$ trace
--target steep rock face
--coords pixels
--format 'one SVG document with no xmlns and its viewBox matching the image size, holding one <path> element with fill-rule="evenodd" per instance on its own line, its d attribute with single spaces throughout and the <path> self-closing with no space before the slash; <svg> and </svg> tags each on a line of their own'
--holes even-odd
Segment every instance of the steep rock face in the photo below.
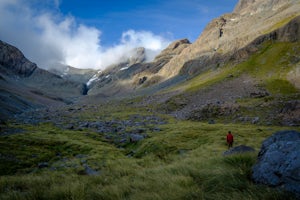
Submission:
<svg viewBox="0 0 300 200">
<path fill-rule="evenodd" d="M 191 73 L 194 73 L 215 66 L 219 63 L 221 63 L 224 56 L 228 57 L 230 55 L 246 46 L 256 38 L 262 35 L 270 32 L 282 26 L 296 16 L 300 14 L 300 2 L 293 0 L 263 0 L 251 1 L 241 0 L 238 4 L 233 13 L 223 15 L 209 23 L 199 38 L 192 44 L 188 48 L 184 49 L 180 55 L 173 58 L 157 73 L 166 79 L 174 76 L 181 72 L 183 67 L 187 68 L 192 67 Z"/>
<path fill-rule="evenodd" d="M 181 52 L 191 44 L 189 40 L 187 39 L 181 39 L 173 42 L 165 49 L 158 55 L 155 58 L 153 62 L 148 63 L 144 63 L 135 73 L 139 77 L 140 77 L 146 74 L 148 75 L 151 74 L 156 73 L 166 64 L 173 58 L 180 54 Z"/>
<path fill-rule="evenodd" d="M 59 76 L 39 68 L 25 57 L 20 50 L 4 42 L 0 41 L 0 110 L 1 114 L 0 119 L 4 121 L 12 117 L 16 114 L 22 113 L 26 110 L 41 107 L 65 104 L 71 102 L 66 98 L 80 96 L 85 93 L 85 85 L 64 79 Z"/>
<path fill-rule="evenodd" d="M 165 49 L 158 55 L 155 57 L 154 61 L 149 63 L 145 63 L 135 72 L 134 81 L 136 83 L 139 85 L 146 83 L 148 86 L 154 84 L 158 82 L 160 82 L 161 78 L 159 75 L 157 77 L 157 73 L 171 60 L 177 56 L 185 49 L 192 44 L 190 42 L 188 39 L 181 39 L 173 42 Z M 140 81 L 143 80 L 145 81 Z"/>
<path fill-rule="evenodd" d="M 36 64 L 29 62 L 24 56 L 17 48 L 10 45 L 0 40 L 0 66 L 1 64 L 0 72 L 10 75 L 13 74 L 22 77 L 27 77 L 31 75 L 37 68 Z"/>
<path fill-rule="evenodd" d="M 183 39 L 175 41 L 172 43 L 157 56 L 155 58 L 154 62 L 158 62 L 169 61 L 171 59 L 175 56 L 180 54 L 183 50 L 191 44 L 189 40 L 187 39 Z"/>
<path fill-rule="evenodd" d="M 11 81 L 17 81 L 21 84 L 37 89 L 41 90 L 45 93 L 54 94 L 63 97 L 77 96 L 83 94 L 85 89 L 84 84 L 78 83 L 72 81 L 66 80 L 57 75 L 51 73 L 45 70 L 38 68 L 35 64 L 31 62 L 25 57 L 21 51 L 14 47 L 4 42 L 0 41 L 0 74 L 7 79 Z"/>
</svg>

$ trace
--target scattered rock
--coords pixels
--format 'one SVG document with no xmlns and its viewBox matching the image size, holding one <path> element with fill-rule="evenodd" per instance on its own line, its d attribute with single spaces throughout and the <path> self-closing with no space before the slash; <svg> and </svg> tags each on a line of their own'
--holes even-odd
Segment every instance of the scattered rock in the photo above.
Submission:
<svg viewBox="0 0 300 200">
<path fill-rule="evenodd" d="M 143 77 L 139 79 L 139 85 L 143 84 L 147 79 L 146 75 L 145 77 L 144 75 Z"/>
<path fill-rule="evenodd" d="M 254 117 L 252 120 L 252 124 L 257 124 L 259 122 L 260 118 L 258 117 Z"/>
<path fill-rule="evenodd" d="M 43 168 L 47 168 L 49 166 L 48 162 L 40 162 L 42 163 L 38 163 L 38 168 L 41 168 L 39 169 Z"/>
<path fill-rule="evenodd" d="M 270 95 L 269 94 L 269 93 L 265 91 L 261 91 L 257 92 L 254 92 L 250 93 L 250 97 L 255 98 L 262 98 Z"/>
<path fill-rule="evenodd" d="M 232 148 L 228 150 L 223 153 L 223 156 L 226 156 L 234 154 L 239 154 L 243 153 L 254 152 L 255 150 L 255 149 L 249 146 L 243 145 L 239 145 L 241 146 L 237 146 Z"/>
<path fill-rule="evenodd" d="M 254 165 L 252 177 L 255 183 L 265 184 L 269 186 L 280 188 L 294 193 L 300 197 L 300 137 L 300 132 L 294 131 L 279 131 L 270 137 L 266 139 L 263 143 L 260 151 L 258 157 L 257 163 Z"/>
<path fill-rule="evenodd" d="M 134 143 L 142 140 L 146 137 L 145 136 L 137 134 L 131 134 L 129 135 L 130 139 L 130 142 L 134 142 Z"/>
<path fill-rule="evenodd" d="M 93 169 L 86 164 L 84 164 L 84 171 L 86 175 L 95 176 L 101 175 L 100 174 L 100 172 Z"/>
<path fill-rule="evenodd" d="M 151 130 L 154 132 L 160 132 L 162 130 L 160 128 L 156 127 Z"/>
<path fill-rule="evenodd" d="M 82 154 L 78 154 L 74 157 L 77 158 L 86 158 L 88 156 L 86 155 Z"/>
<path fill-rule="evenodd" d="M 70 124 L 71 125 L 67 125 L 66 128 L 66 129 L 73 130 L 74 129 L 74 125 Z"/>
<path fill-rule="evenodd" d="M 1 128 L 0 131 L 0 136 L 9 135 L 22 133 L 26 132 L 22 129 L 18 128 L 4 127 L 5 128 Z"/>
<path fill-rule="evenodd" d="M 215 121 L 212 119 L 211 118 L 208 122 L 208 124 L 215 124 Z"/>
</svg>

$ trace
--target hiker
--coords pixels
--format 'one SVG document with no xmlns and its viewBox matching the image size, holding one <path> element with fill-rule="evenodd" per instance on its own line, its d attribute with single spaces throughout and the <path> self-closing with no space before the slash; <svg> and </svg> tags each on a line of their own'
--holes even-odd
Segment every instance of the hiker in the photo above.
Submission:
<svg viewBox="0 0 300 200">
<path fill-rule="evenodd" d="M 233 144 L 233 136 L 230 130 L 229 132 L 228 130 L 227 139 L 228 148 L 231 148 Z"/>
</svg>

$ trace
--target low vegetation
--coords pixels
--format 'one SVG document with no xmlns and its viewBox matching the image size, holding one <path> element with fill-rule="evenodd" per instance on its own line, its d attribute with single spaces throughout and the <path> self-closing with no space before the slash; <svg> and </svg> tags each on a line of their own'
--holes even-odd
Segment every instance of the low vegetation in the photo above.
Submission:
<svg viewBox="0 0 300 200">
<path fill-rule="evenodd" d="M 2 127 L 8 133 L 0 135 L 0 199 L 105 199 L 213 199 L 258 199 L 296 199 L 291 194 L 253 183 L 251 179 L 251 169 L 256 160 L 262 141 L 276 131 L 290 129 L 290 127 L 267 125 L 268 116 L 272 116 L 277 109 L 286 106 L 281 103 L 299 99 L 299 89 L 286 79 L 287 74 L 299 64 L 299 60 L 293 56 L 296 52 L 300 52 L 299 43 L 277 43 L 265 42 L 257 53 L 253 54 L 247 61 L 236 65 L 227 64 L 215 70 L 210 70 L 165 92 L 178 90 L 183 91 L 179 95 L 175 95 L 159 105 L 137 106 L 142 104 L 143 98 L 139 98 L 106 103 L 102 102 L 94 105 L 70 105 L 49 118 L 53 118 L 51 122 L 29 123 L 28 124 L 11 122 Z M 260 98 L 243 98 L 236 101 L 238 112 L 224 120 L 216 114 L 214 123 L 179 120 L 162 113 L 170 113 L 182 108 L 188 104 L 187 96 L 215 84 L 242 76 L 247 75 L 258 81 L 258 87 L 264 88 L 269 94 Z M 225 136 L 228 130 L 232 131 L 235 137 L 234 146 L 247 145 L 256 149 L 255 153 L 223 157 L 223 152 L 227 150 Z M 113 132 L 101 132 L 85 124 L 100 121 L 104 124 L 111 121 L 116 127 L 116 132 L 111 128 L 104 130 Z M 130 135 L 121 132 L 142 131 L 143 138 L 136 141 L 127 140 Z M 260 123 L 252 123 L 246 120 L 242 121 L 234 121 L 238 116 L 260 117 Z M 211 114 L 218 111 L 219 107 L 210 107 L 207 111 Z M 151 123 L 145 119 L 154 119 L 155 123 Z M 120 122 L 125 126 L 118 130 Z M 155 118 L 146 118 L 150 116 L 155 116 Z M 299 127 L 292 128 L 299 131 Z M 163 123 L 156 122 L 160 119 Z"/>
<path fill-rule="evenodd" d="M 98 133 L 90 129 L 70 130 L 60 128 L 50 123 L 41 123 L 37 125 L 19 125 L 11 123 L 5 128 L 24 130 L 20 133 L 3 135 L 0 138 L 0 199 L 229 199 L 293 199 L 292 195 L 264 186 L 254 184 L 251 180 L 251 168 L 254 163 L 262 141 L 276 131 L 286 129 L 286 127 L 262 126 L 243 124 L 211 124 L 187 121 L 179 121 L 167 116 L 159 115 L 167 122 L 156 127 L 161 131 L 149 131 L 146 138 L 140 141 L 127 143 L 121 147 L 107 141 L 103 134 Z M 154 115 L 146 110 L 134 108 L 124 104 L 122 108 L 131 110 L 130 114 L 121 112 L 121 107 L 113 106 L 110 110 L 108 105 L 102 111 L 86 110 L 82 118 L 90 119 L 92 114 L 97 118 L 97 111 L 99 116 L 104 116 L 108 119 L 116 119 L 127 120 L 132 114 L 141 115 Z M 225 142 L 225 135 L 228 130 L 232 131 L 235 136 L 235 146 L 243 144 L 256 148 L 256 153 L 225 157 L 221 154 L 228 149 Z"/>
</svg>

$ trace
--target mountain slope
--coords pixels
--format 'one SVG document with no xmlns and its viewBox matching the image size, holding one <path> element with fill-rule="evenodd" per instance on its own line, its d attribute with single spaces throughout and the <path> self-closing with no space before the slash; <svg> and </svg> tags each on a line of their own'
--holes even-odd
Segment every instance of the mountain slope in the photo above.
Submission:
<svg viewBox="0 0 300 200">
<path fill-rule="evenodd" d="M 126 95 L 154 84 L 159 83 L 160 77 L 155 77 L 156 73 L 167 63 L 174 57 L 178 55 L 186 48 L 191 44 L 187 39 L 181 39 L 173 42 L 154 59 L 154 61 L 146 63 L 144 59 L 140 59 L 145 57 L 145 53 L 143 49 L 139 48 L 137 49 L 138 53 L 134 54 L 139 56 L 138 57 L 116 65 L 110 67 L 97 75 L 94 82 L 89 86 L 89 90 L 88 94 L 91 95 L 101 94 L 107 96 L 122 95 Z"/>
<path fill-rule="evenodd" d="M 149 91 L 154 92 L 183 80 L 188 77 L 192 77 L 211 69 L 215 69 L 224 66 L 233 60 L 235 64 L 246 60 L 257 50 L 256 46 L 266 40 L 260 37 L 270 37 L 270 39 L 285 41 L 293 41 L 298 37 L 297 32 L 297 24 L 291 24 L 283 31 L 278 30 L 295 18 L 300 15 L 300 3 L 296 0 L 267 0 L 247 1 L 241 0 L 232 13 L 225 14 L 213 20 L 207 26 L 203 32 L 195 42 L 191 44 L 186 40 L 180 40 L 173 43 L 158 55 L 154 62 L 148 63 L 138 63 L 130 67 L 122 65 L 116 69 L 127 69 L 122 71 L 109 70 L 99 76 L 98 83 L 93 86 L 89 92 L 90 95 L 101 93 L 103 95 L 123 95 L 134 92 L 140 92 L 144 94 L 145 88 Z"/>
<path fill-rule="evenodd" d="M 64 79 L 74 82 L 83 83 L 85 84 L 86 83 L 93 77 L 93 75 L 97 73 L 97 70 L 89 69 L 80 69 L 69 66 L 63 65 L 59 66 L 56 66 L 56 68 L 48 69 L 48 71 L 61 77 Z"/>
<path fill-rule="evenodd" d="M 42 69 L 38 68 L 36 65 L 25 58 L 21 51 L 14 47 L 1 41 L 0 42 L 0 95 L 1 120 L 4 120 L 14 115 L 14 114 L 22 112 L 27 109 L 31 109 L 43 106 L 59 105 L 70 101 L 65 98 L 80 96 L 85 92 L 85 85 L 80 83 L 69 81 Z"/>
<path fill-rule="evenodd" d="M 298 1 L 292 0 L 279 0 L 275 1 L 271 0 L 261 0 L 257 1 L 240 1 L 233 13 L 223 15 L 209 23 L 199 38 L 189 47 L 184 50 L 180 55 L 175 57 L 158 72 L 158 74 L 166 79 L 177 75 L 183 68 L 187 68 L 185 71 L 193 74 L 218 65 L 222 64 L 224 59 L 228 58 L 238 50 L 246 46 L 258 37 L 282 26 L 296 16 L 300 14 L 300 5 Z"/>
<path fill-rule="evenodd" d="M 231 56 L 225 59 L 221 66 L 215 66 L 204 70 L 198 75 L 162 93 L 147 99 L 146 102 L 157 105 L 159 110 L 163 110 L 181 119 L 205 120 L 212 119 L 224 120 L 228 122 L 235 121 L 300 126 L 300 87 L 299 83 L 300 77 L 300 17 L 296 17 L 284 26 L 270 33 L 261 36 L 257 38 L 245 47 L 237 51 Z M 186 65 L 187 69 L 191 69 L 188 62 Z"/>
<path fill-rule="evenodd" d="M 142 105 L 154 104 L 160 111 L 169 113 L 182 119 L 191 119 L 202 120 L 212 117 L 227 117 L 230 121 L 248 116 L 238 116 L 241 111 L 243 115 L 264 116 L 261 112 L 254 113 L 255 103 L 269 102 L 266 107 L 273 111 L 269 114 L 287 117 L 280 111 L 289 101 L 292 105 L 292 119 L 284 123 L 291 125 L 300 123 L 293 120 L 298 117 L 299 103 L 297 99 L 299 95 L 299 51 L 300 3 L 295 0 L 264 0 L 250 1 L 240 0 L 233 13 L 223 15 L 209 23 L 196 42 L 192 44 L 186 39 L 175 41 L 157 56 L 154 61 L 149 63 L 145 63 L 145 48 L 138 48 L 133 50 L 134 56 L 104 70 L 96 72 L 88 82 L 88 87 L 70 80 L 88 80 L 81 75 L 82 71 L 70 68 L 75 79 L 71 77 L 67 80 L 38 68 L 34 64 L 27 61 L 21 53 L 15 50 L 8 57 L 2 56 L 1 68 L 2 81 L 12 81 L 14 85 L 23 84 L 36 94 L 42 94 L 53 99 L 51 95 L 62 97 L 75 97 L 87 92 L 96 101 L 101 98 L 128 97 L 135 95 L 147 96 Z M 280 121 L 280 117 L 275 117 L 271 122 Z"/>
</svg>

